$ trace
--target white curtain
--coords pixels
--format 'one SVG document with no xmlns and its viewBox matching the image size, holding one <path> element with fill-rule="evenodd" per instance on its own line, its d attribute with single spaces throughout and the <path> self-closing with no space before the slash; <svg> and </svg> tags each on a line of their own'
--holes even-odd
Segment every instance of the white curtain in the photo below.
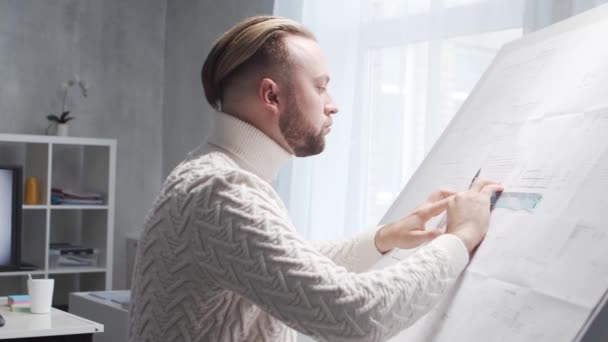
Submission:
<svg viewBox="0 0 608 342">
<path fill-rule="evenodd" d="M 375 226 L 413 173 L 504 43 L 607 1 L 577 0 L 354 0 L 275 0 L 275 13 L 300 21 L 315 33 L 326 54 L 332 79 L 329 88 L 341 110 L 334 119 L 334 128 L 328 137 L 325 152 L 318 156 L 294 160 L 282 170 L 274 185 L 286 203 L 297 229 L 304 237 L 317 240 L 341 238 Z"/>
</svg>

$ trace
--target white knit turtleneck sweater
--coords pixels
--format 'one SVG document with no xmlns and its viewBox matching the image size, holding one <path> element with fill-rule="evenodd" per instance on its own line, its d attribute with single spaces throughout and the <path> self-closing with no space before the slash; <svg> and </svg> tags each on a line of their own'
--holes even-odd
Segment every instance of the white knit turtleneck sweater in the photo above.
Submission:
<svg viewBox="0 0 608 342">
<path fill-rule="evenodd" d="M 269 183 L 283 163 L 291 156 L 271 139 L 252 126 L 226 114 L 218 113 L 215 129 L 207 144 L 176 168 L 167 179 L 147 219 L 138 250 L 134 274 L 130 315 L 129 341 L 296 341 L 294 329 L 319 340 L 336 341 L 383 341 L 412 324 L 433 306 L 468 262 L 468 254 L 458 237 L 447 234 L 420 248 L 409 258 L 383 270 L 365 271 L 381 257 L 374 245 L 374 231 L 336 243 L 312 243 L 304 240 L 296 233 L 285 207 Z"/>
</svg>

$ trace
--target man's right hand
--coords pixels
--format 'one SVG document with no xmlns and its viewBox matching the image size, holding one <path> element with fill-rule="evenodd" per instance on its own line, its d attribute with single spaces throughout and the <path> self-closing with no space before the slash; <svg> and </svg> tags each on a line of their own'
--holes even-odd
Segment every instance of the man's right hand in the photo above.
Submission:
<svg viewBox="0 0 608 342">
<path fill-rule="evenodd" d="M 445 232 L 458 236 L 464 243 L 469 253 L 483 240 L 488 230 L 490 214 L 490 199 L 493 193 L 499 191 L 503 191 L 503 186 L 493 181 L 481 179 L 477 179 L 472 185 L 470 189 L 456 194 L 448 201 L 447 212 L 447 228 Z"/>
</svg>

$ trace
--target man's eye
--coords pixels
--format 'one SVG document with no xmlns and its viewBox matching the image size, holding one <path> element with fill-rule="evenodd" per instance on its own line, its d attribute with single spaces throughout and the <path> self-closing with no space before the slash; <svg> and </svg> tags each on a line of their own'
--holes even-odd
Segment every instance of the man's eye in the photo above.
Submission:
<svg viewBox="0 0 608 342">
<path fill-rule="evenodd" d="M 317 87 L 319 91 L 324 91 L 322 92 L 326 91 L 326 87 L 322 86 L 319 86 Z"/>
</svg>

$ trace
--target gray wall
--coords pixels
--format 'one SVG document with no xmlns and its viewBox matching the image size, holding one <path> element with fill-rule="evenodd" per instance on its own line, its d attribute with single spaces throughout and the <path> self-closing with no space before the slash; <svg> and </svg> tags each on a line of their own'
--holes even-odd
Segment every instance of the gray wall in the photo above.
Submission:
<svg viewBox="0 0 608 342">
<path fill-rule="evenodd" d="M 212 116 L 212 108 L 205 102 L 200 76 L 201 67 L 214 41 L 226 30 L 240 20 L 246 17 L 259 14 L 272 14 L 274 0 L 225 0 L 221 1 L 211 0 L 183 0 L 181 1 L 167 1 L 165 64 L 163 142 L 163 175 L 167 175 L 185 156 L 190 151 L 201 144 L 208 132 Z"/>
<path fill-rule="evenodd" d="M 84 99 L 74 96 L 68 104 L 77 119 L 71 123 L 70 135 L 91 137 L 114 138 L 118 139 L 117 182 L 115 231 L 114 288 L 125 288 L 125 234 L 139 227 L 158 189 L 162 173 L 162 134 L 163 62 L 166 0 L 48 0 L 44 1 L 22 0 L 0 0 L 0 123 L 0 132 L 36 134 L 43 133 L 46 126 L 45 115 L 52 111 L 58 111 L 60 106 L 60 84 L 76 73 L 90 84 L 89 98 Z"/>
<path fill-rule="evenodd" d="M 60 84 L 77 73 L 92 86 L 87 99 L 78 98 L 76 91 L 70 93 L 68 108 L 78 117 L 70 124 L 70 135 L 118 139 L 118 150 L 115 237 L 114 288 L 126 288 L 125 237 L 138 232 L 164 178 L 185 155 L 203 141 L 208 131 L 212 112 L 204 100 L 199 74 L 203 62 L 216 38 L 237 21 L 251 15 L 272 13 L 274 0 L 228 0 L 222 1 L 200 0 L 0 0 L 0 133 L 43 134 L 47 124 L 45 116 L 61 107 Z"/>
</svg>

